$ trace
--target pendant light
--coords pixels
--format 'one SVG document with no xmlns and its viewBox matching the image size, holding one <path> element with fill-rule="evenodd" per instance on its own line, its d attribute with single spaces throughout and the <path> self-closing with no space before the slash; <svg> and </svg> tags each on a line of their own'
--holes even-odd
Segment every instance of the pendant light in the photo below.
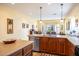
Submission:
<svg viewBox="0 0 79 59">
<path fill-rule="evenodd" d="M 61 22 L 63 22 L 64 21 L 63 16 L 63 4 L 60 4 L 61 8 Z"/>
<path fill-rule="evenodd" d="M 42 19 L 42 15 L 41 17 L 42 13 L 42 7 L 40 7 L 40 23 L 42 23 L 42 20 L 41 22 Z"/>
</svg>

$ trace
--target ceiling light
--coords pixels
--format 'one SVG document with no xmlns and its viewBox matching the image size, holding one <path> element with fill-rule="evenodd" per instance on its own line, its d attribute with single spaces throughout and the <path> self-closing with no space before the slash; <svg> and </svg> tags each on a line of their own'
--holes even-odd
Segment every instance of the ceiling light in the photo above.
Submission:
<svg viewBox="0 0 79 59">
<path fill-rule="evenodd" d="M 48 3 L 48 5 L 51 5 L 53 3 Z"/>
<path fill-rule="evenodd" d="M 59 21 L 62 23 L 65 21 L 61 20 Z"/>
<path fill-rule="evenodd" d="M 41 15 L 43 14 L 41 14 L 42 8 L 41 6 L 40 9 L 40 22 L 42 19 Z"/>
<path fill-rule="evenodd" d="M 13 5 L 15 5 L 15 3 L 10 3 Z"/>
<path fill-rule="evenodd" d="M 61 21 L 62 23 L 64 19 L 63 18 L 63 4 L 59 4 L 61 5 Z"/>
<path fill-rule="evenodd" d="M 39 22 L 42 24 L 42 21 Z"/>
</svg>

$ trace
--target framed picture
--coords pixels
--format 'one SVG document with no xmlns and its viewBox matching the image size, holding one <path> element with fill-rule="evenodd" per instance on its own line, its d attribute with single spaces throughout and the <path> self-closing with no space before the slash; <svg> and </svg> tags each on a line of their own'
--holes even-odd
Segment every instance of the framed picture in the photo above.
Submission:
<svg viewBox="0 0 79 59">
<path fill-rule="evenodd" d="M 7 18 L 7 34 L 12 34 L 13 32 L 13 19 Z"/>
<path fill-rule="evenodd" d="M 78 27 L 78 19 L 76 19 L 75 22 L 75 26 Z"/>
<path fill-rule="evenodd" d="M 70 22 L 69 20 L 66 24 L 66 30 L 70 30 Z"/>
<path fill-rule="evenodd" d="M 29 24 L 26 24 L 26 28 L 29 28 Z"/>
<path fill-rule="evenodd" d="M 32 25 L 32 29 L 34 29 L 34 25 Z"/>
<path fill-rule="evenodd" d="M 22 23 L 22 28 L 25 28 L 25 23 Z"/>
</svg>

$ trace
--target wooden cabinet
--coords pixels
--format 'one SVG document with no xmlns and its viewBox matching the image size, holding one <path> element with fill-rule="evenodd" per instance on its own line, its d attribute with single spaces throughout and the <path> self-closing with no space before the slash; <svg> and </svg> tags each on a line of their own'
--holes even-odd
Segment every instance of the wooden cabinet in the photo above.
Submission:
<svg viewBox="0 0 79 59">
<path fill-rule="evenodd" d="M 48 52 L 51 53 L 58 53 L 58 40 L 55 38 L 50 38 L 48 44 L 49 46 L 48 49 L 49 47 Z"/>
<path fill-rule="evenodd" d="M 61 39 L 63 38 L 59 38 L 58 41 L 59 41 L 58 44 L 59 48 L 58 46 L 59 50 L 59 54 L 64 55 L 65 55 L 65 38 Z"/>
<path fill-rule="evenodd" d="M 47 37 L 41 37 L 40 40 L 40 50 L 41 52 L 45 52 L 54 54 L 63 55 L 74 55 L 74 52 L 75 46 L 65 38 L 55 38 L 49 37 L 51 38 Z"/>
<path fill-rule="evenodd" d="M 49 38 L 48 45 L 48 51 L 49 53 L 53 53 L 63 55 L 65 55 L 65 39 L 57 38 Z"/>
<path fill-rule="evenodd" d="M 22 49 L 19 50 L 11 54 L 10 56 L 22 56 Z"/>
<path fill-rule="evenodd" d="M 5 44 L 1 42 L 0 43 L 0 56 L 22 56 L 28 54 L 26 55 L 30 55 L 32 52 L 33 45 L 32 47 L 33 43 L 33 41 L 20 40 L 17 40 L 16 38 L 16 42 L 11 44 Z"/>
<path fill-rule="evenodd" d="M 9 55 L 12 56 L 32 56 L 32 52 L 33 44 L 29 44 L 31 45 L 26 46 L 23 48 Z"/>
<path fill-rule="evenodd" d="M 49 49 L 48 44 L 49 38 L 45 37 L 40 37 L 40 51 L 44 52 L 48 52 L 48 47 Z"/>
<path fill-rule="evenodd" d="M 31 52 L 26 55 L 27 56 L 32 56 L 32 52 Z"/>
<path fill-rule="evenodd" d="M 64 55 L 65 53 L 65 39 L 57 38 L 53 38 L 44 37 L 40 38 L 40 51 L 50 53 L 59 54 Z"/>
<path fill-rule="evenodd" d="M 32 49 L 33 45 L 31 44 L 23 48 L 23 56 L 30 55 L 32 55 Z"/>
<path fill-rule="evenodd" d="M 71 56 L 75 55 L 75 46 L 70 42 L 68 41 L 70 40 L 66 40 L 66 45 L 65 43 L 66 49 L 65 47 L 66 51 L 65 49 L 65 55 L 67 55 Z"/>
</svg>

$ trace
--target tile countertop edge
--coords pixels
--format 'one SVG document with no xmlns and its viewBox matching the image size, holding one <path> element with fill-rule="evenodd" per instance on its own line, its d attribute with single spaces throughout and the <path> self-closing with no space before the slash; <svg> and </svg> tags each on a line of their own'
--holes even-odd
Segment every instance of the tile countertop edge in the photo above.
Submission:
<svg viewBox="0 0 79 59">
<path fill-rule="evenodd" d="M 75 37 L 67 37 L 67 38 L 70 42 L 76 46 L 77 45 L 79 45 L 79 38 Z"/>
<path fill-rule="evenodd" d="M 27 35 L 29 36 L 33 36 L 37 37 L 35 36 L 43 37 L 41 36 L 50 37 L 54 37 L 63 38 L 67 38 L 72 44 L 76 46 L 77 45 L 79 45 L 78 41 L 79 43 L 79 38 L 67 35 L 53 35 L 55 36 L 51 35 L 47 35 L 37 34 L 33 35 L 35 34 L 31 35 Z"/>
</svg>

